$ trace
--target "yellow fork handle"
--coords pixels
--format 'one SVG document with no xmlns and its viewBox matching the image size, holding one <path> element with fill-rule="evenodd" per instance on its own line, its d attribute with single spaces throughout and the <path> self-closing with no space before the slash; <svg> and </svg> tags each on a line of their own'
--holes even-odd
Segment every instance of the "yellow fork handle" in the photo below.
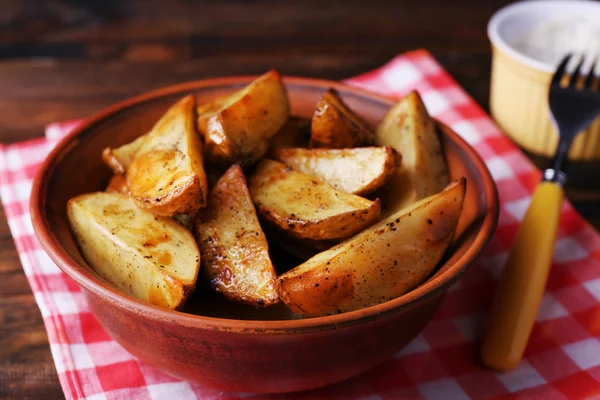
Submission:
<svg viewBox="0 0 600 400">
<path fill-rule="evenodd" d="M 541 182 L 535 192 L 528 210 L 521 224 L 516 240 L 499 284 L 483 341 L 482 352 L 482 360 L 488 367 L 501 371 L 512 370 L 520 361 L 528 341 L 543 295 L 551 263 L 563 196 L 563 190 L 560 185 L 552 182 Z"/>
</svg>

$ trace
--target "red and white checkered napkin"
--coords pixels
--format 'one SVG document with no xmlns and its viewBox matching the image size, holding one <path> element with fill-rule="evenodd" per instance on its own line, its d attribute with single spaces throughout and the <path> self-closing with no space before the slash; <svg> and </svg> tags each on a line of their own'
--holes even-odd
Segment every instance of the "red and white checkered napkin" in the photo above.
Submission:
<svg viewBox="0 0 600 400">
<path fill-rule="evenodd" d="M 495 397 L 554 399 L 600 397 L 600 236 L 565 202 L 547 291 L 523 361 L 517 370 L 502 374 L 485 369 L 478 362 L 478 343 L 498 278 L 533 190 L 541 175 L 499 130 L 490 119 L 426 51 L 417 51 L 400 56 L 378 69 L 347 81 L 351 84 L 397 98 L 414 88 L 420 92 L 431 114 L 448 124 L 477 149 L 486 162 L 498 186 L 501 204 L 500 220 L 497 233 L 483 256 L 448 293 L 438 313 L 424 331 L 406 348 L 389 361 L 358 377 L 323 389 L 288 395 L 255 397 L 274 399 L 332 398 L 337 399 L 396 399 L 400 398 L 449 399 L 475 399 Z M 0 193 L 23 266 L 44 319 L 52 352 L 66 398 L 110 399 L 189 399 L 237 399 L 248 395 L 221 392 L 174 379 L 155 369 L 136 360 L 107 335 L 89 310 L 77 285 L 56 267 L 41 249 L 33 233 L 28 208 L 32 177 L 45 156 L 59 138 L 76 125 L 76 121 L 47 127 L 46 138 L 0 147 Z"/>
</svg>

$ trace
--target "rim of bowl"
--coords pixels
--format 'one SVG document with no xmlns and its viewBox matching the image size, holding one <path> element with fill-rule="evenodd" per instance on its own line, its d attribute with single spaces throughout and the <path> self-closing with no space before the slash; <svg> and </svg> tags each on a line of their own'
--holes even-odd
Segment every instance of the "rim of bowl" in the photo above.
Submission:
<svg viewBox="0 0 600 400">
<path fill-rule="evenodd" d="M 550 73 L 554 72 L 556 65 L 540 61 L 516 50 L 512 46 L 507 43 L 499 32 L 499 28 L 504 21 L 509 18 L 519 14 L 528 14 L 533 13 L 541 7 L 552 7 L 552 12 L 556 13 L 560 10 L 564 10 L 567 6 L 575 11 L 593 9 L 600 15 L 600 3 L 593 0 L 528 0 L 511 4 L 504 7 L 494 13 L 487 26 L 487 32 L 489 40 L 500 50 L 512 58 L 531 68 Z M 576 7 L 581 7 L 581 9 L 576 9 Z"/>
<path fill-rule="evenodd" d="M 160 88 L 119 102 L 91 116 L 59 142 L 46 158 L 35 176 L 31 193 L 30 210 L 34 231 L 42 246 L 52 260 L 68 275 L 84 288 L 114 305 L 156 320 L 169 320 L 181 326 L 207 328 L 219 331 L 235 331 L 239 333 L 295 333 L 339 328 L 415 306 L 442 291 L 455 281 L 485 248 L 493 235 L 498 221 L 499 205 L 497 189 L 489 171 L 478 153 L 457 134 L 445 125 L 444 134 L 450 137 L 470 159 L 481 177 L 486 199 L 486 213 L 476 238 L 464 254 L 446 271 L 435 279 L 430 279 L 411 291 L 393 300 L 362 309 L 329 316 L 284 320 L 242 320 L 204 316 L 166 309 L 145 303 L 127 294 L 120 292 L 72 259 L 51 233 L 43 218 L 45 201 L 41 196 L 45 191 L 56 162 L 80 134 L 114 113 L 158 97 L 184 91 L 192 92 L 201 88 L 248 83 L 259 76 L 235 76 L 194 81 Z M 363 99 L 393 105 L 394 100 L 365 90 L 334 81 L 296 77 L 283 77 L 284 83 L 299 86 L 307 86 L 321 89 L 332 87 L 344 93 L 348 93 Z"/>
</svg>

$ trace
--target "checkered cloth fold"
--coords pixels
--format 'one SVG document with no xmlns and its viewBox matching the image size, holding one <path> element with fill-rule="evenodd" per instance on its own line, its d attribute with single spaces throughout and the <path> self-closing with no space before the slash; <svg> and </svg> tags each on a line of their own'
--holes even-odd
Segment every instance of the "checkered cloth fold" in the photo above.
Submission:
<svg viewBox="0 0 600 400">
<path fill-rule="evenodd" d="M 478 343 L 496 284 L 540 173 L 500 131 L 485 113 L 456 83 L 426 51 L 415 51 L 397 57 L 379 69 L 348 80 L 348 84 L 364 88 L 397 99 L 414 89 L 420 92 L 431 114 L 453 128 L 480 153 L 497 184 L 501 203 L 500 220 L 496 235 L 485 252 L 459 283 L 451 288 L 435 317 L 422 333 L 391 360 L 362 375 L 342 383 L 309 392 L 256 398 L 285 399 L 328 398 L 341 399 L 373 399 L 423 398 L 428 399 L 536 398 L 542 399 L 600 398 L 600 235 L 580 217 L 568 202 L 564 203 L 549 282 L 525 356 L 517 370 L 502 374 L 486 370 L 477 361 Z M 9 145 L 0 145 L 0 194 L 22 264 L 43 317 L 60 382 L 67 398 L 108 399 L 237 399 L 248 395 L 221 392 L 175 379 L 135 359 L 107 335 L 90 311 L 77 284 L 59 270 L 41 249 L 33 233 L 28 207 L 32 179 L 44 157 L 63 135 L 77 125 L 77 121 L 48 125 L 45 138 Z"/>
</svg>

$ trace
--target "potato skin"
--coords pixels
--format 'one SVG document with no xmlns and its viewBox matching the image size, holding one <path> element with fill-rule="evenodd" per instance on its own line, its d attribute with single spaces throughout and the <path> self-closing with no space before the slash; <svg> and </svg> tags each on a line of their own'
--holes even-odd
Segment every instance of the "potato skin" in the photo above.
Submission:
<svg viewBox="0 0 600 400">
<path fill-rule="evenodd" d="M 176 214 L 194 214 L 206 204 L 208 185 L 204 167 L 202 142 L 195 128 L 195 98 L 189 94 L 171 107 L 156 124 L 143 143 L 127 170 L 127 181 L 131 195 L 138 206 L 161 216 L 172 216 Z"/>
<path fill-rule="evenodd" d="M 127 185 L 126 177 L 122 175 L 113 175 L 110 180 L 104 192 L 111 193 L 117 193 L 125 195 L 129 195 L 129 189 Z M 193 229 L 194 214 L 175 214 L 172 218 L 184 226 L 189 230 Z"/>
<path fill-rule="evenodd" d="M 173 216 L 177 214 L 195 213 L 196 211 L 205 206 L 206 201 L 202 195 L 203 191 L 203 187 L 199 177 L 192 175 L 188 177 L 186 181 L 177 185 L 173 189 L 165 190 L 164 194 L 156 196 L 149 196 L 144 193 L 148 188 L 153 186 L 157 182 L 150 179 L 157 176 L 154 162 L 146 163 L 142 162 L 138 164 L 134 161 L 131 165 L 130 170 L 130 176 L 135 176 L 136 178 L 129 181 L 130 194 L 134 197 L 137 205 L 141 208 L 147 209 L 156 215 L 163 216 Z"/>
<path fill-rule="evenodd" d="M 274 158 L 298 171 L 308 175 L 322 182 L 328 183 L 336 189 L 356 195 L 365 195 L 381 187 L 394 175 L 401 164 L 402 156 L 388 145 L 381 147 L 367 147 L 348 149 L 320 149 L 282 148 L 273 152 Z"/>
<path fill-rule="evenodd" d="M 122 194 L 97 192 L 83 195 L 70 199 L 67 205 L 67 213 L 71 227 L 77 242 L 86 261 L 98 275 L 115 286 L 119 290 L 145 302 L 170 309 L 177 309 L 182 306 L 190 293 L 195 289 L 197 276 L 200 264 L 200 254 L 192 234 L 170 218 L 158 217 L 136 206 L 130 197 Z"/>
<path fill-rule="evenodd" d="M 276 275 L 269 254 L 269 246 L 259 223 L 246 183 L 245 177 L 240 166 L 234 164 L 224 174 L 213 189 L 209 199 L 208 207 L 197 215 L 195 223 L 195 235 L 202 257 L 202 270 L 209 279 L 211 287 L 231 300 L 257 306 L 267 306 L 280 302 L 276 290 Z"/>
<path fill-rule="evenodd" d="M 105 148 L 102 153 L 102 159 L 105 163 L 108 166 L 113 170 L 114 174 L 120 175 L 124 175 L 132 161 L 144 142 L 147 136 L 144 135 L 131 142 L 114 149 L 109 147 Z"/>
<path fill-rule="evenodd" d="M 290 235 L 298 238 L 318 240 L 338 239 L 348 237 L 362 230 L 371 225 L 377 220 L 380 210 L 380 203 L 378 199 L 372 201 L 336 190 L 329 185 L 317 181 L 307 175 L 295 171 L 279 162 L 267 159 L 263 159 L 254 172 L 249 181 L 250 192 L 258 213 L 264 218 L 278 228 Z"/>
<path fill-rule="evenodd" d="M 337 91 L 333 89 L 328 89 L 318 103 L 311 122 L 311 127 L 310 148 L 348 148 L 374 145 L 376 142 L 375 136 L 369 129 L 364 121 L 350 110 L 340 97 Z"/>
<path fill-rule="evenodd" d="M 384 205 L 384 215 L 389 215 L 424 198 L 440 192 L 450 181 L 445 159 L 436 128 L 435 122 L 429 115 L 418 93 L 413 91 L 398 102 L 387 114 L 379 125 L 376 132 L 378 142 L 382 145 L 388 145 L 392 147 L 403 155 L 402 165 L 379 194 Z"/>
<path fill-rule="evenodd" d="M 466 184 L 465 178 L 451 184 L 442 192 L 422 200 L 340 244 L 315 256 L 303 264 L 278 277 L 278 291 L 281 298 L 293 311 L 308 316 L 322 316 L 360 309 L 394 299 L 413 289 L 424 281 L 437 266 L 451 242 L 462 210 Z"/>
<path fill-rule="evenodd" d="M 113 175 L 110 180 L 105 190 L 108 193 L 118 193 L 122 194 L 127 195 L 129 194 L 129 190 L 126 179 L 123 175 Z"/>
<path fill-rule="evenodd" d="M 272 70 L 258 78 L 243 89 L 230 95 L 221 97 L 197 108 L 197 125 L 204 138 L 207 159 L 211 162 L 227 165 L 238 163 L 245 166 L 254 164 L 265 155 L 269 148 L 269 139 L 283 127 L 289 118 L 290 108 L 286 90 L 277 71 Z"/>
</svg>

